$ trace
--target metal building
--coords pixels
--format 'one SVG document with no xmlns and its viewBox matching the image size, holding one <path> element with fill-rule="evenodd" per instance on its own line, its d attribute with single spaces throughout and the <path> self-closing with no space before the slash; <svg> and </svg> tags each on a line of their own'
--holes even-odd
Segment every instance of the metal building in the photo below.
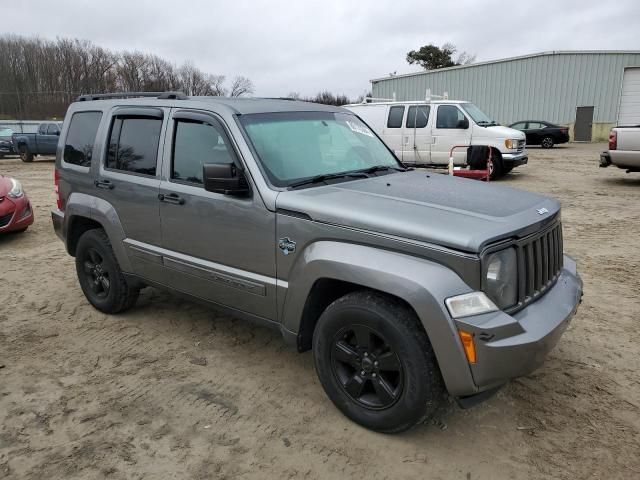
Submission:
<svg viewBox="0 0 640 480">
<path fill-rule="evenodd" d="M 640 124 L 640 51 L 553 51 L 416 73 L 390 76 L 371 80 L 373 97 L 392 98 L 399 100 L 423 100 L 428 88 L 433 94 L 447 92 L 451 99 L 472 101 L 496 121 L 507 125 L 519 120 L 545 120 L 570 127 L 571 139 L 579 141 L 601 141 L 607 139 L 610 128 L 616 124 Z"/>
</svg>

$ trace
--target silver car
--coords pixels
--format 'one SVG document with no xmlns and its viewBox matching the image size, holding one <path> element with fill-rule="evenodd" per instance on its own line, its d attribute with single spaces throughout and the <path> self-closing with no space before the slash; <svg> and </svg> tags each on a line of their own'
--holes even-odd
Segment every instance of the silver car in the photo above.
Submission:
<svg viewBox="0 0 640 480">
<path fill-rule="evenodd" d="M 317 374 L 328 396 L 346 416 L 371 429 L 383 432 L 403 431 L 433 415 L 449 394 L 465 408 L 487 397 L 510 379 L 533 371 L 558 341 L 582 298 L 582 285 L 573 260 L 564 254 L 559 202 L 533 193 L 406 168 L 359 117 L 345 109 L 288 100 L 187 97 L 179 93 L 82 96 L 68 108 L 57 149 L 56 172 L 57 207 L 52 212 L 53 226 L 75 260 L 80 285 L 90 304 L 103 312 L 116 314 L 133 306 L 141 288 L 150 286 L 178 292 L 279 330 L 286 341 L 302 352 L 312 350 Z"/>
</svg>

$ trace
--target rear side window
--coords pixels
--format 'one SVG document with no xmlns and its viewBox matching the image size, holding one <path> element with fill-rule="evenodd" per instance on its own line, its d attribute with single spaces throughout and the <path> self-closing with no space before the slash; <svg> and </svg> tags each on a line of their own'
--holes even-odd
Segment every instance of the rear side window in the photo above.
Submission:
<svg viewBox="0 0 640 480">
<path fill-rule="evenodd" d="M 65 163 L 86 167 L 90 166 L 93 147 L 100 122 L 102 116 L 102 112 L 80 112 L 73 114 L 65 141 L 63 159 Z"/>
<path fill-rule="evenodd" d="M 455 106 L 451 105 L 442 105 L 438 107 L 436 124 L 436 128 L 447 129 L 455 129 L 459 128 L 459 122 L 463 121 L 465 117 L 463 113 Z"/>
<path fill-rule="evenodd" d="M 402 122 L 404 114 L 405 106 L 392 106 L 389 111 L 387 126 L 389 128 L 402 128 Z"/>
<path fill-rule="evenodd" d="M 38 134 L 45 135 L 47 130 L 47 126 L 46 124 L 42 124 L 39 126 L 38 133 Z"/>
<path fill-rule="evenodd" d="M 221 126 L 212 121 L 212 125 L 204 123 L 186 120 L 178 120 L 175 124 L 174 145 L 173 150 L 172 179 L 185 182 L 203 184 L 202 172 L 204 163 L 233 163 L 233 158 Z"/>
<path fill-rule="evenodd" d="M 420 105 L 418 106 L 410 106 L 407 115 L 406 128 L 423 128 L 427 125 L 429 116 L 430 108 L 429 106 Z"/>
<path fill-rule="evenodd" d="M 112 124 L 106 167 L 111 169 L 140 174 L 155 176 L 156 172 L 158 148 L 162 123 L 162 119 L 146 117 L 115 117 Z"/>
</svg>

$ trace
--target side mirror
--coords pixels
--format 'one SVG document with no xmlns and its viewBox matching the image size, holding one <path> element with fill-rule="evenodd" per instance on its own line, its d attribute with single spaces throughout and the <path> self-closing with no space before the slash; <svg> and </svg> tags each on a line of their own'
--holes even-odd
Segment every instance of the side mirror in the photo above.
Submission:
<svg viewBox="0 0 640 480">
<path fill-rule="evenodd" d="M 55 133 L 56 136 L 60 136 L 60 130 L 57 130 Z"/>
<path fill-rule="evenodd" d="M 234 163 L 211 163 L 203 165 L 203 174 L 204 190 L 227 195 L 244 196 L 249 194 L 249 186 L 243 171 L 238 169 Z"/>
<path fill-rule="evenodd" d="M 468 129 L 469 127 L 469 121 L 465 116 L 465 118 L 458 121 L 456 128 L 459 129 Z"/>
</svg>

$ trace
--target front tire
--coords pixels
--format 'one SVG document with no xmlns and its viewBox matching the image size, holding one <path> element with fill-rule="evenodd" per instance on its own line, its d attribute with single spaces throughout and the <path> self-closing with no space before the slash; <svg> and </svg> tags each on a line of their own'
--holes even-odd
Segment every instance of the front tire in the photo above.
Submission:
<svg viewBox="0 0 640 480">
<path fill-rule="evenodd" d="M 502 159 L 499 153 L 498 154 L 494 149 L 493 153 L 490 168 L 490 180 L 496 180 L 504 175 L 504 167 Z"/>
<path fill-rule="evenodd" d="M 445 388 L 437 362 L 428 338 L 414 312 L 397 299 L 370 291 L 358 291 L 346 295 L 332 303 L 320 317 L 313 336 L 313 351 L 315 367 L 319 378 L 329 398 L 343 414 L 360 425 L 379 432 L 392 433 L 404 431 L 432 416 L 446 399 Z"/>
<path fill-rule="evenodd" d="M 19 148 L 19 155 L 22 161 L 25 162 L 32 162 L 34 157 L 33 155 L 28 149 L 26 145 L 21 145 Z"/>
<path fill-rule="evenodd" d="M 123 275 L 114 254 L 108 237 L 103 229 L 94 229 L 86 232 L 79 238 L 76 250 L 76 269 L 80 285 L 86 297 L 95 308 L 105 313 L 113 314 L 124 311 L 132 307 L 137 299 L 139 290 L 130 286 Z"/>
<path fill-rule="evenodd" d="M 542 140 L 541 143 L 541 147 L 547 149 L 552 148 L 554 145 L 554 141 L 553 137 L 549 136 L 545 136 Z"/>
</svg>

